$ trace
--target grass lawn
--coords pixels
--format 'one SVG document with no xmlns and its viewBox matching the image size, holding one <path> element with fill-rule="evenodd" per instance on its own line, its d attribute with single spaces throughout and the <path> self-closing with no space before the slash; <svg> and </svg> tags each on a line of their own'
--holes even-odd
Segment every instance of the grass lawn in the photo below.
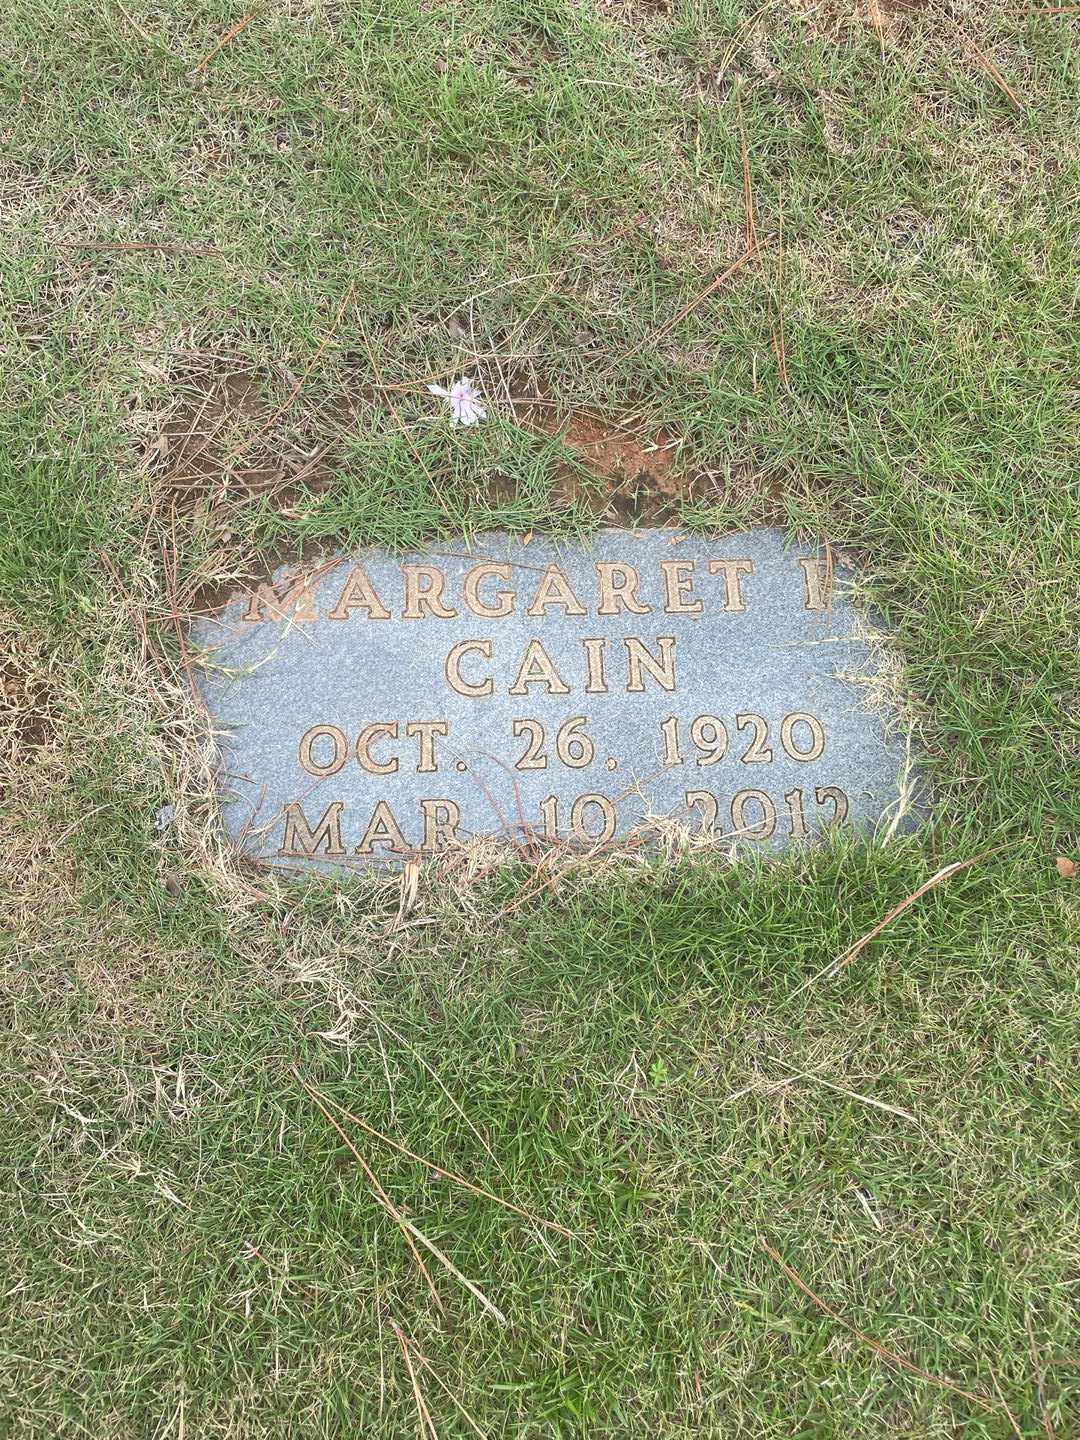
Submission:
<svg viewBox="0 0 1080 1440">
<path fill-rule="evenodd" d="M 1077 258 L 1080 15 L 969 0 L 476 0 L 473 4 L 304 0 L 10 0 L 0 20 L 0 603 L 4 1106 L 0 1115 L 0 1437 L 243 1437 L 1072 1437 L 1080 1435 L 1080 926 L 1080 748 Z M 552 892 L 521 865 L 425 867 L 411 908 L 394 876 L 292 884 L 241 867 L 216 838 L 206 728 L 182 666 L 183 616 L 281 553 L 372 541 L 395 546 L 487 527 L 587 533 L 609 499 L 558 427 L 586 416 L 677 445 L 669 518 L 711 530 L 769 521 L 852 550 L 896 636 L 910 712 L 936 792 L 934 819 L 915 836 L 860 847 L 839 840 L 782 858 L 618 857 L 570 871 Z M 450 430 L 425 385 L 465 373 L 481 381 L 492 413 L 475 431 Z M 825 968 L 944 866 L 964 861 L 836 972 Z M 649 494 L 618 497 L 622 518 L 652 514 Z"/>
</svg>

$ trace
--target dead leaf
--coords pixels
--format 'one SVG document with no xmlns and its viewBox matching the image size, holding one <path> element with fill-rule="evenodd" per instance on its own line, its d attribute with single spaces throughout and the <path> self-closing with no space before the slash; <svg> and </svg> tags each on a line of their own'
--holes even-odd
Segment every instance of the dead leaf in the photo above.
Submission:
<svg viewBox="0 0 1080 1440">
<path fill-rule="evenodd" d="M 1056 867 L 1058 872 L 1061 877 L 1066 879 L 1075 878 L 1080 871 L 1080 865 L 1075 861 L 1065 856 L 1056 856 Z"/>
</svg>

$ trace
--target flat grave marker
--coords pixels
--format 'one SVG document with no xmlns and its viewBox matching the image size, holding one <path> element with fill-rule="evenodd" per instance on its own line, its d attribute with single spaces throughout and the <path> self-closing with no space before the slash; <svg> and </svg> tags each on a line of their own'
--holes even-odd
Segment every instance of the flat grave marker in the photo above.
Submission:
<svg viewBox="0 0 1080 1440">
<path fill-rule="evenodd" d="M 714 539 L 662 530 L 603 531 L 586 542 L 524 541 L 498 532 L 401 556 L 374 549 L 289 569 L 192 624 L 200 683 L 219 739 L 224 823 L 235 844 L 247 856 L 287 869 L 349 869 L 434 852 L 477 835 L 602 847 L 672 821 L 742 844 L 772 847 L 806 841 L 832 824 L 868 831 L 894 821 L 905 789 L 905 737 L 874 679 L 881 667 L 881 644 L 846 594 L 845 579 L 815 547 L 786 545 L 779 530 L 759 529 Z"/>
</svg>

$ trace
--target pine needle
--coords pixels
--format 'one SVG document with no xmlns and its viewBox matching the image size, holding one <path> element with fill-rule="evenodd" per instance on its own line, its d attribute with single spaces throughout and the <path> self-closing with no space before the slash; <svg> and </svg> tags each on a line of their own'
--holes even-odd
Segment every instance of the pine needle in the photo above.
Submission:
<svg viewBox="0 0 1080 1440">
<path fill-rule="evenodd" d="M 437 1308 L 445 1315 L 445 1310 L 430 1275 L 408 1231 L 407 1222 L 391 1201 L 375 1175 L 352 1141 L 324 1104 L 320 1094 L 297 1074 L 298 1080 L 340 1136 L 363 1170 L 377 1199 L 384 1205 L 398 1225 L 418 1267 L 426 1282 Z"/>
<path fill-rule="evenodd" d="M 968 1400 L 987 1411 L 993 1412 L 999 1409 L 997 1405 L 983 1397 L 960 1387 L 945 1379 L 923 1370 L 850 1323 L 809 1287 L 770 1244 L 759 1236 L 759 1245 L 780 1268 L 789 1280 L 824 1313 L 834 1320 L 888 1363 L 920 1379 L 943 1388 Z"/>
<path fill-rule="evenodd" d="M 243 16 L 240 20 L 224 33 L 216 45 L 196 65 L 193 73 L 198 74 L 234 39 L 252 22 L 257 12 L 253 11 Z"/>
<path fill-rule="evenodd" d="M 569 1238 L 574 1238 L 573 1232 L 552 1221 L 536 1216 L 519 1206 L 502 1198 L 455 1173 L 447 1170 L 396 1141 L 341 1105 L 330 1096 L 322 1095 L 324 1099 L 341 1114 L 368 1134 L 409 1158 L 426 1167 L 436 1174 L 459 1185 L 480 1197 L 488 1200 L 518 1215 L 533 1224 L 553 1230 Z"/>
<path fill-rule="evenodd" d="M 390 1323 L 396 1334 L 403 1353 L 413 1389 L 415 1403 L 417 1407 L 421 1436 L 428 1435 L 431 1440 L 438 1440 L 434 1424 L 420 1388 L 418 1378 L 411 1358 L 409 1346 L 400 1327 L 391 1318 Z"/>
<path fill-rule="evenodd" d="M 394 1211 L 395 1215 L 414 1237 L 422 1243 L 444 1266 L 479 1302 L 502 1325 L 508 1325 L 507 1318 L 481 1290 L 478 1286 L 464 1275 L 435 1243 L 426 1236 L 406 1217 Z M 389 1206 L 390 1202 L 384 1196 L 384 1203 Z"/>
<path fill-rule="evenodd" d="M 875 926 L 838 957 L 792 992 L 792 999 L 821 979 L 844 968 L 874 939 L 891 923 L 927 893 L 945 880 L 999 852 L 1004 846 L 982 852 L 969 860 L 953 863 L 944 867 L 897 905 Z"/>
</svg>

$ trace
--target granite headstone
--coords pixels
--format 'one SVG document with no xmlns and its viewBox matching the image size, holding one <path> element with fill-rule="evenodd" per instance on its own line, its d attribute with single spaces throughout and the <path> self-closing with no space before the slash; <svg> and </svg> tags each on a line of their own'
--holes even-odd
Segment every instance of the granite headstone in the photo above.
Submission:
<svg viewBox="0 0 1080 1440">
<path fill-rule="evenodd" d="M 401 556 L 374 549 L 282 570 L 191 627 L 200 683 L 219 739 L 224 822 L 236 846 L 251 858 L 287 868 L 349 868 L 421 855 L 485 834 L 521 844 L 555 841 L 596 848 L 676 823 L 742 844 L 773 847 L 806 841 L 829 825 L 868 830 L 895 822 L 906 784 L 905 737 L 880 682 L 883 648 L 870 620 L 853 606 L 843 570 L 826 550 L 787 545 L 779 530 L 759 529 L 715 539 L 663 530 L 603 531 L 587 542 L 524 541 L 498 532 Z"/>
</svg>

